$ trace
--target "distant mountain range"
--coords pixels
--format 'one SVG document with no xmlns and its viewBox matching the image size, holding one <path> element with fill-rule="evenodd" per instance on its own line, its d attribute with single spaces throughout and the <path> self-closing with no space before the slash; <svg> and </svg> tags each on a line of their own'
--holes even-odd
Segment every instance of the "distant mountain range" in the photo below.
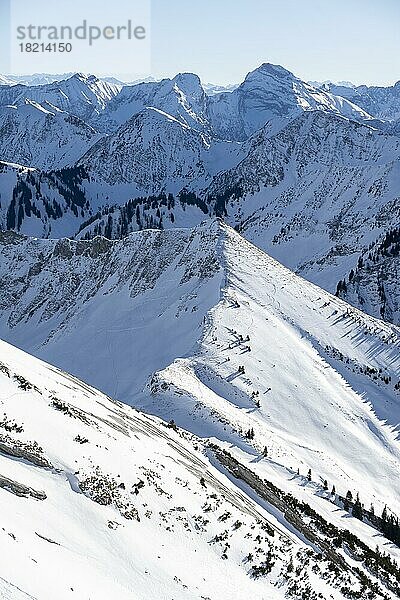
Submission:
<svg viewBox="0 0 400 600">
<path fill-rule="evenodd" d="M 244 82 L 228 90 L 206 90 L 197 76 L 186 72 L 173 78 L 123 86 L 79 73 L 63 80 L 41 85 L 0 85 L 1 226 L 31 235 L 87 238 L 99 234 L 114 238 L 145 227 L 170 227 L 193 226 L 209 216 L 219 215 L 257 245 L 305 277 L 332 292 L 338 292 L 371 314 L 399 323 L 397 271 L 399 258 L 396 244 L 385 259 L 385 274 L 376 268 L 366 274 L 365 268 L 371 248 L 378 247 L 399 224 L 399 173 L 400 141 L 397 119 L 400 109 L 398 84 L 390 88 L 345 87 L 326 84 L 315 88 L 278 65 L 264 64 L 246 76 Z M 357 270 L 357 293 L 342 285 L 365 257 L 364 270 Z"/>
<path fill-rule="evenodd" d="M 197 75 L 183 72 L 170 79 L 125 84 L 80 73 L 50 81 L 36 74 L 32 81 L 5 81 L 0 90 L 0 597 L 9 600 L 247 600 L 397 600 L 400 596 L 400 134 L 398 84 L 389 89 L 308 84 L 280 66 L 265 63 L 247 75 L 241 84 L 224 88 L 203 85 Z"/>
</svg>

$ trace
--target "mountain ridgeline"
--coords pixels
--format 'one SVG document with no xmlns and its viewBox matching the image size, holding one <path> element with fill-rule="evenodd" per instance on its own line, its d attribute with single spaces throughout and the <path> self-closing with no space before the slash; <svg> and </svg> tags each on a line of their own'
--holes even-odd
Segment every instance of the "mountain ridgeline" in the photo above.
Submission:
<svg viewBox="0 0 400 600">
<path fill-rule="evenodd" d="M 194 227 L 206 218 L 221 217 L 244 236 L 296 272 L 333 293 L 344 294 L 343 282 L 350 290 L 345 298 L 359 308 L 398 324 L 398 253 L 389 253 L 380 269 L 376 261 L 374 271 L 357 271 L 356 282 L 348 280 L 361 260 L 365 266 L 372 248 L 379 248 L 400 222 L 399 179 L 400 138 L 396 130 L 400 104 L 397 84 L 391 88 L 348 88 L 329 86 L 316 87 L 301 80 L 284 68 L 266 63 L 248 74 L 241 85 L 208 93 L 196 74 L 182 73 L 171 79 L 123 85 L 80 74 L 42 85 L 0 85 L 0 228 L 40 237 L 67 237 L 87 240 L 99 234 L 113 240 L 145 228 Z"/>
</svg>

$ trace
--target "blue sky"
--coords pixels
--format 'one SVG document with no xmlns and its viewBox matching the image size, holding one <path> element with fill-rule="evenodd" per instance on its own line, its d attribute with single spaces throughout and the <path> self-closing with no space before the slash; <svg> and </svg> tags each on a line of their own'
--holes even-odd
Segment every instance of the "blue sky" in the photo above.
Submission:
<svg viewBox="0 0 400 600">
<path fill-rule="evenodd" d="M 345 80 L 360 83 L 388 85 L 400 80 L 400 0 L 243 0 L 131 0 L 24 0 L 0 0 L 0 71 L 7 72 L 7 63 L 12 72 L 46 72 L 90 71 L 100 75 L 111 74 L 127 80 L 149 74 L 159 77 L 174 76 L 177 72 L 188 71 L 198 73 L 204 82 L 223 83 L 236 83 L 242 81 L 246 73 L 265 62 L 280 64 L 306 80 Z M 98 43 L 90 52 L 74 41 L 74 52 L 69 55 L 30 55 L 20 53 L 15 39 L 12 54 L 13 60 L 9 61 L 10 31 L 14 30 L 4 12 L 8 5 L 12 6 L 15 24 L 21 24 L 25 20 L 46 23 L 55 21 L 66 24 L 87 19 L 103 26 L 109 23 L 122 23 L 129 18 L 135 22 L 145 20 L 150 30 L 148 45 L 139 44 L 128 46 L 111 42 Z M 151 20 L 147 10 L 151 3 Z"/>
<path fill-rule="evenodd" d="M 198 73 L 204 81 L 228 83 L 240 81 L 246 73 L 263 62 L 279 63 L 306 80 L 348 80 L 358 83 L 388 85 L 400 79 L 400 0 L 245 0 L 241 2 L 237 0 L 152 0 L 152 69 L 155 76 L 170 76 L 180 71 L 193 71 Z"/>
</svg>

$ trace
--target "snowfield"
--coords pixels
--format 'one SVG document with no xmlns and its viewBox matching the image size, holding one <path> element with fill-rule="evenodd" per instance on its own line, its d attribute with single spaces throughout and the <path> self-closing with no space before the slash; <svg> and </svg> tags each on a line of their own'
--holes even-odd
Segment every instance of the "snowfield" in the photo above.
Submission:
<svg viewBox="0 0 400 600">
<path fill-rule="evenodd" d="M 2 342 L 0 346 L 0 401 L 4 415 L 0 428 L 0 493 L 1 519 L 0 544 L 2 556 L 0 596 L 11 600 L 60 598 L 99 599 L 117 598 L 158 599 L 240 599 L 248 594 L 257 599 L 280 599 L 292 588 L 294 597 L 306 597 L 343 598 L 337 582 L 358 589 L 360 584 L 352 573 L 332 574 L 328 561 L 320 558 L 311 546 L 281 524 L 274 514 L 254 501 L 210 463 L 194 436 L 168 428 L 161 422 L 114 401 L 72 377 Z M 265 571 L 263 577 L 252 573 L 260 564 Z"/>
</svg>

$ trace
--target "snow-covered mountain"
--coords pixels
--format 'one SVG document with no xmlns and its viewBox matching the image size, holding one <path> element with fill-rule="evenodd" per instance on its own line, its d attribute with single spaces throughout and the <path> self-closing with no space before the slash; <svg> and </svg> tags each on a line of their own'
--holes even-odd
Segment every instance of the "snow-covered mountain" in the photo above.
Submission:
<svg viewBox="0 0 400 600">
<path fill-rule="evenodd" d="M 345 98 L 360 107 L 368 113 L 376 118 L 391 121 L 400 119 L 400 80 L 392 86 L 369 86 L 363 85 L 350 87 L 342 85 L 328 84 L 323 87 L 333 94 Z"/>
<path fill-rule="evenodd" d="M 29 75 L 14 75 L 10 74 L 6 75 L 0 75 L 0 83 L 2 84 L 11 85 L 20 84 L 28 86 L 33 86 L 44 85 L 49 84 L 67 79 L 74 75 L 73 71 L 69 73 L 59 74 L 37 73 Z"/>
<path fill-rule="evenodd" d="M 23 233 L 45 237 L 53 235 L 87 238 L 100 233 L 113 238 L 147 226 L 166 227 L 195 226 L 206 216 L 222 216 L 252 241 L 292 269 L 331 292 L 356 267 L 359 257 L 398 224 L 399 142 L 395 123 L 390 124 L 392 134 L 379 132 L 376 120 L 354 105 L 332 94 L 303 82 L 281 67 L 265 64 L 249 74 L 237 89 L 208 97 L 198 77 L 191 74 L 119 88 L 90 76 L 76 75 L 67 80 L 39 87 L 9 86 L 0 87 L 0 104 L 10 104 L 18 108 L 3 107 L 3 162 L 21 164 L 29 170 L 7 167 L 0 175 L 0 223 Z M 40 190 L 27 180 L 29 200 L 35 210 L 26 210 L 25 196 L 17 186 L 33 166 L 42 168 L 31 177 L 44 183 Z M 383 314 L 375 296 L 371 314 Z M 100 141 L 96 136 L 88 121 L 104 132 Z M 395 309 L 384 314 L 398 323 Z M 397 295 L 395 283 L 385 296 Z M 85 114 L 85 124 L 72 114 Z M 356 302 L 363 309 L 370 303 Z M 395 282 L 395 267 L 391 276 Z"/>
<path fill-rule="evenodd" d="M 200 131 L 208 131 L 210 127 L 207 117 L 207 98 L 198 76 L 190 73 L 182 73 L 171 79 L 164 79 L 159 82 L 155 81 L 145 82 L 123 87 L 120 93 L 108 104 L 106 109 L 93 121 L 96 127 L 105 131 L 109 131 L 128 121 L 133 116 L 150 107 L 157 109 L 170 115 L 182 123 Z"/>
<path fill-rule="evenodd" d="M 99 139 L 100 135 L 89 125 L 77 117 L 56 108 L 45 108 L 32 100 L 25 100 L 23 104 L 0 107 L 0 154 L 1 160 L 39 168 L 45 170 L 74 165 L 79 158 Z"/>
<path fill-rule="evenodd" d="M 87 152 L 78 163 L 91 175 L 92 180 L 109 184 L 130 184 L 130 197 L 163 192 L 177 193 L 184 188 L 200 189 L 210 183 L 213 175 L 229 164 L 236 164 L 244 157 L 240 144 L 216 140 L 183 123 L 184 119 L 178 119 L 158 109 L 148 108 L 144 109 L 118 128 L 114 133 L 102 139 Z"/>
<path fill-rule="evenodd" d="M 321 576 L 309 578 L 304 563 L 306 557 L 314 565 L 318 564 L 316 552 L 234 484 L 212 464 L 195 438 L 112 400 L 84 383 L 2 342 L 0 346 L 0 400 L 3 415 L 0 430 L 0 503 L 2 516 L 0 596 L 11 600 L 85 598 L 107 599 L 111 597 L 160 600 L 171 597 L 181 600 L 206 598 L 241 599 L 244 593 L 261 600 L 268 591 L 268 598 L 283 599 L 288 588 L 295 586 L 299 591 L 309 589 L 342 599 L 338 584 L 329 576 L 329 561 L 320 562 Z M 360 584 L 354 573 L 348 581 L 356 590 Z M 349 578 L 343 571 L 338 578 L 343 583 Z"/>
<path fill-rule="evenodd" d="M 255 70 L 249 73 L 242 84 L 236 89 L 231 92 L 219 94 L 210 98 L 210 120 L 213 126 L 213 130 L 220 138 L 244 140 L 267 123 L 266 122 L 276 117 L 287 117 L 308 110 L 324 110 L 358 120 L 367 122 L 372 119 L 367 113 L 347 100 L 335 96 L 327 92 L 315 88 L 301 80 L 284 68 L 276 65 L 265 63 Z"/>
<path fill-rule="evenodd" d="M 104 234 L 110 237 L 119 237 L 146 225 L 181 226 L 193 225 L 203 219 L 205 214 L 222 216 L 249 239 L 290 268 L 333 293 L 339 281 L 345 278 L 372 244 L 376 243 L 399 222 L 400 141 L 398 137 L 384 134 L 370 127 L 324 111 L 307 111 L 294 118 L 270 122 L 246 142 L 232 144 L 210 142 L 209 146 L 202 144 L 205 138 L 171 119 L 167 122 L 177 136 L 173 139 L 174 155 L 158 151 L 170 137 L 162 123 L 144 127 L 152 136 L 142 134 L 132 145 L 132 134 L 122 125 L 116 135 L 99 142 L 81 163 L 95 181 L 101 181 L 102 173 L 114 175 L 116 181 L 140 181 L 142 196 L 147 177 L 151 198 L 138 198 L 138 187 L 131 187 L 132 200 L 122 206 L 118 202 L 94 215 L 80 228 L 80 237 Z M 178 165 L 186 165 L 185 158 L 190 157 L 190 165 L 196 165 L 187 178 L 187 166 L 181 172 L 187 180 L 180 179 L 178 183 L 187 190 L 176 195 L 177 186 L 173 178 L 174 156 Z M 380 304 L 371 305 L 360 301 L 355 305 L 377 316 L 381 315 Z M 393 264 L 393 285 L 386 295 L 395 298 L 400 292 L 396 283 L 396 270 Z M 157 198 L 157 186 L 160 191 L 173 193 L 176 197 L 167 202 L 163 195 Z M 385 318 L 399 322 L 395 311 L 385 311 Z M 386 262 L 386 269 L 395 260 L 391 254 Z M 145 157 L 146 161 L 136 163 L 134 157 Z M 125 176 L 121 174 L 124 165 L 130 167 Z M 164 156 L 169 156 L 169 163 L 165 163 Z M 191 148 L 182 154 L 181 148 Z M 232 163 L 228 169 L 227 156 Z M 172 147 L 168 140 L 165 148 Z"/>
<path fill-rule="evenodd" d="M 380 512 L 399 511 L 400 330 L 363 314 L 287 270 L 217 220 L 190 230 L 142 231 L 117 242 L 99 238 L 89 241 L 28 239 L 11 232 L 0 234 L 1 337 L 83 378 L 109 394 L 164 418 L 171 427 L 120 405 L 73 378 L 0 343 L 0 390 L 4 413 L 0 449 L 0 491 L 5 527 L 0 543 L 9 559 L 3 567 L 1 585 L 12 591 L 11 583 L 39 600 L 52 596 L 67 597 L 71 587 L 82 595 L 102 582 L 96 598 L 118 589 L 121 599 L 135 588 L 137 597 L 165 598 L 165 588 L 177 598 L 243 598 L 244 590 L 258 598 L 283 598 L 291 587 L 294 597 L 350 598 L 357 591 L 395 599 L 398 589 L 396 564 L 400 551 L 378 531 L 386 528 Z M 32 577 L 48 567 L 49 560 L 63 577 Z M 364 507 L 352 508 L 357 492 Z M 399 535 L 394 523 L 387 536 Z"/>
<path fill-rule="evenodd" d="M 250 138 L 247 157 L 237 166 L 216 176 L 207 191 L 210 197 L 226 194 L 226 190 L 235 190 L 235 196 L 226 202 L 227 218 L 249 239 L 304 276 L 334 291 L 337 282 L 356 265 L 359 256 L 368 246 L 399 222 L 398 184 L 400 176 L 400 146 L 398 137 L 389 136 L 358 123 L 318 111 L 305 113 L 271 136 L 268 126 Z"/>
<path fill-rule="evenodd" d="M 221 215 L 249 239 L 290 268 L 333 293 L 338 285 L 356 266 L 360 257 L 399 223 L 400 139 L 343 117 L 322 111 L 307 111 L 288 119 L 271 121 L 244 142 L 224 142 L 196 130 L 166 113 L 149 107 L 92 146 L 73 168 L 53 173 L 22 171 L 9 166 L 1 175 L 3 227 L 42 237 L 57 235 L 88 237 L 99 234 L 114 238 L 148 226 L 179 227 L 196 225 L 207 216 Z M 22 179 L 28 185 L 31 204 L 38 208 L 33 213 L 25 210 L 25 197 L 17 186 Z M 381 304 L 357 301 L 355 306 L 381 316 Z M 398 294 L 395 266 L 392 272 L 393 283 L 386 296 L 395 298 Z M 399 323 L 396 310 L 386 310 L 385 317 Z M 31 179 L 43 181 L 40 191 Z M 395 257 L 389 256 L 386 269 Z"/>
<path fill-rule="evenodd" d="M 221 93 L 222 92 L 230 92 L 237 88 L 239 84 L 227 84 L 225 85 L 209 83 L 202 83 L 203 89 L 205 90 L 206 94 L 210 96 Z"/>
<path fill-rule="evenodd" d="M 51 110 L 55 107 L 87 121 L 93 118 L 102 111 L 110 100 L 119 93 L 121 86 L 103 81 L 92 75 L 85 75 L 80 72 L 66 79 L 43 85 L 30 86 L 19 84 L 12 86 L 0 86 L 0 107 L 12 104 L 24 104 L 26 100 L 30 100 Z"/>
</svg>

